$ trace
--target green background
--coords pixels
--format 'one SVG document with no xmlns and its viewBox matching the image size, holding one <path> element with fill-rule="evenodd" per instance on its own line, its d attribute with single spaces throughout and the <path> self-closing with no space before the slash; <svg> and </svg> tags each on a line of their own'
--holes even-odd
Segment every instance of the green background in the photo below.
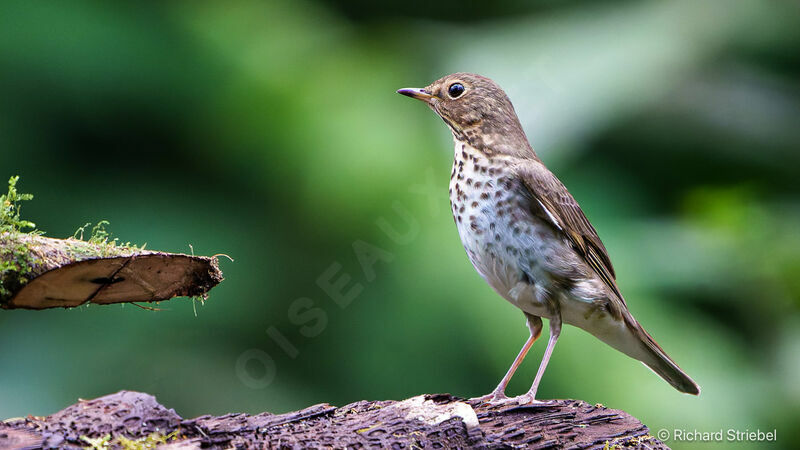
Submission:
<svg viewBox="0 0 800 450">
<path fill-rule="evenodd" d="M 53 237 L 68 237 L 83 223 L 108 219 L 115 237 L 161 250 L 230 255 L 235 261 L 220 261 L 226 278 L 194 316 L 192 301 L 176 298 L 152 313 L 130 305 L 0 314 L 0 417 L 50 414 L 75 401 L 127 389 L 149 392 L 184 417 L 232 412 L 283 412 L 322 402 L 341 405 L 363 399 L 400 399 L 422 393 L 447 392 L 466 397 L 485 394 L 496 385 L 527 336 L 523 315 L 498 297 L 470 266 L 453 225 L 447 195 L 453 141 L 444 124 L 422 104 L 394 94 L 399 87 L 421 87 L 449 72 L 470 71 L 490 76 L 506 89 L 537 152 L 580 202 L 608 248 L 631 310 L 666 350 L 704 388 L 700 398 L 682 395 L 637 363 L 574 327 L 565 328 L 539 392 L 543 398 L 577 398 L 626 410 L 655 430 L 778 429 L 778 446 L 788 448 L 800 438 L 796 425 L 800 418 L 800 127 L 800 10 L 795 2 L 717 1 L 698 2 L 566 1 L 433 2 L 413 0 L 393 5 L 364 1 L 284 2 L 57 3 L 5 1 L 0 8 L 0 178 L 21 174 L 20 189 L 37 197 L 23 206 L 23 215 Z M 349 278 L 343 289 L 363 288 L 344 309 L 316 281 L 329 269 Z M 510 385 L 510 393 L 523 393 L 532 381 L 545 344 L 538 343 Z M 363 242 L 382 248 L 384 257 L 365 271 L 353 250 Z M 407 238 L 397 241 L 383 231 L 387 223 Z M 273 338 L 276 329 L 292 347 Z M 679 448 L 705 445 L 673 442 Z"/>
</svg>

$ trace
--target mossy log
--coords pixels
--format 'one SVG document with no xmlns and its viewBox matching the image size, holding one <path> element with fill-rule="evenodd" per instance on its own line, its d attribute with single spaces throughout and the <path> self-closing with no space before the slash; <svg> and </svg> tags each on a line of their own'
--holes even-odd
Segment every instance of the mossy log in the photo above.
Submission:
<svg viewBox="0 0 800 450">
<path fill-rule="evenodd" d="M 203 296 L 223 279 L 216 258 L 166 253 L 104 243 L 93 243 L 75 239 L 54 239 L 35 234 L 0 232 L 0 307 L 6 309 L 42 309 L 60 307 L 69 308 L 88 303 L 103 304 L 127 302 L 153 302 L 166 300 L 178 296 Z"/>
<path fill-rule="evenodd" d="M 213 448 L 278 448 L 282 449 L 331 448 L 629 448 L 663 449 L 668 447 L 649 434 L 648 428 L 627 413 L 575 400 L 557 400 L 547 405 L 527 406 L 514 405 L 494 406 L 458 399 L 447 394 L 423 395 L 402 401 L 361 401 L 341 407 L 320 404 L 286 414 L 229 414 L 217 417 L 208 415 L 184 420 L 173 410 L 160 405 L 152 395 L 121 390 L 115 394 L 77 403 L 51 416 L 10 419 L 0 422 L 0 448 L 78 448 L 93 444 L 117 448 L 148 445 L 165 449 Z"/>
</svg>

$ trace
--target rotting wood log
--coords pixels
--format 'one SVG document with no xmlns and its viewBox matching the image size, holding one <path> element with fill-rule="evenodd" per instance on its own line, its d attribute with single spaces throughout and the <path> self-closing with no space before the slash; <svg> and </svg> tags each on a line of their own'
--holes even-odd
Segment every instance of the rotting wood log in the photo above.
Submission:
<svg viewBox="0 0 800 450">
<path fill-rule="evenodd" d="M 217 417 L 207 415 L 184 420 L 176 412 L 161 405 L 149 394 L 121 390 L 114 394 L 77 403 L 49 416 L 10 419 L 0 422 L 0 448 L 80 448 L 97 442 L 112 448 L 135 442 L 165 449 L 222 448 L 486 448 L 635 448 L 662 449 L 669 448 L 652 436 L 646 426 L 625 412 L 574 400 L 556 400 L 546 405 L 528 406 L 509 405 L 491 406 L 456 398 L 448 394 L 423 395 L 402 401 L 361 401 L 341 407 L 320 404 L 286 414 L 229 414 Z"/>
<path fill-rule="evenodd" d="M 79 239 L 56 239 L 34 234 L 3 232 L 0 236 L 0 309 L 42 309 L 59 307 L 70 308 L 88 303 L 103 304 L 130 302 L 158 302 L 178 296 L 205 297 L 210 289 L 223 280 L 216 257 L 195 256 L 144 250 L 139 248 L 87 242 Z"/>
</svg>

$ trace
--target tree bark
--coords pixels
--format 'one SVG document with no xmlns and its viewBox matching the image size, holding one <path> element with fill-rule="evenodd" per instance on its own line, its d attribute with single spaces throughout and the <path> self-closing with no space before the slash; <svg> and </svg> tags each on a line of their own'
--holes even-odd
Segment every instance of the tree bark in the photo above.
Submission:
<svg viewBox="0 0 800 450">
<path fill-rule="evenodd" d="M 588 448 L 632 448 L 665 449 L 665 445 L 649 434 L 648 428 L 627 413 L 575 400 L 555 400 L 546 405 L 528 406 L 514 405 L 492 406 L 455 398 L 447 394 L 424 395 L 401 401 L 361 401 L 341 407 L 320 404 L 286 414 L 232 414 L 216 417 L 206 415 L 191 419 L 183 419 L 172 410 L 160 405 L 152 395 L 121 390 L 114 394 L 78 403 L 50 416 L 12 419 L 0 423 L 0 448 L 77 448 L 91 445 L 121 448 L 133 441 L 140 445 L 147 443 L 166 449 L 211 448 L 278 448 L 282 449 L 319 448 Z"/>
</svg>

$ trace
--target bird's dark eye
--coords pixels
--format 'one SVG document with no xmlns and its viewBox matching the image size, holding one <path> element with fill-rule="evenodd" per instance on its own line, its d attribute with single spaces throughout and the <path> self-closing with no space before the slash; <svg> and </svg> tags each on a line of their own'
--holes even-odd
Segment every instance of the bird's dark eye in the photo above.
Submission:
<svg viewBox="0 0 800 450">
<path fill-rule="evenodd" d="M 463 94 L 465 90 L 464 86 L 460 83 L 453 83 L 448 89 L 448 93 L 451 98 L 456 98 Z"/>
</svg>

